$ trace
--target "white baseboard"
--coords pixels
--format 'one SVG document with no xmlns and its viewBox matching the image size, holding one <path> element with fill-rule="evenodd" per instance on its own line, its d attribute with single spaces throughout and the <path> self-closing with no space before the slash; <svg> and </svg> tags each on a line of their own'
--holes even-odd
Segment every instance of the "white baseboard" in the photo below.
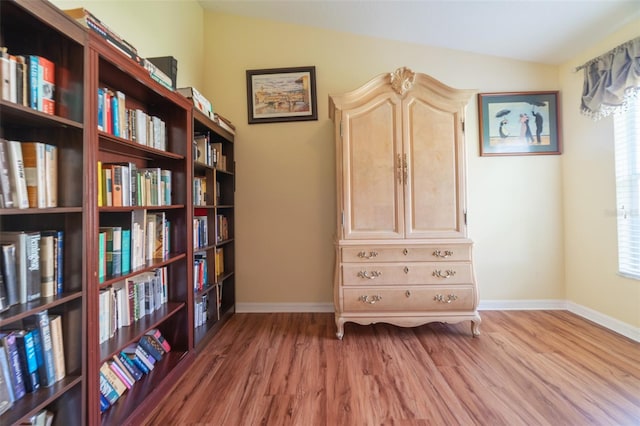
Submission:
<svg viewBox="0 0 640 426">
<path fill-rule="evenodd" d="M 479 305 L 478 310 L 567 310 L 635 341 L 640 342 L 640 327 L 635 327 L 589 308 L 564 300 L 541 300 L 482 300 Z M 289 312 L 334 312 L 333 303 L 236 303 L 236 313 L 266 313 Z"/>
</svg>

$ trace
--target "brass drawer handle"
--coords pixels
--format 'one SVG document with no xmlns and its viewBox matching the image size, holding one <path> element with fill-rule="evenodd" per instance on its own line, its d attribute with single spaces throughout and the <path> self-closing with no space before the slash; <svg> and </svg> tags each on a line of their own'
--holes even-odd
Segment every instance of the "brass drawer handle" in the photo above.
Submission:
<svg viewBox="0 0 640 426">
<path fill-rule="evenodd" d="M 446 279 L 451 277 L 455 275 L 457 273 L 453 270 L 448 270 L 444 271 L 444 273 L 440 270 L 435 270 L 432 275 L 435 277 Z"/>
<path fill-rule="evenodd" d="M 374 304 L 382 299 L 382 296 L 378 295 L 366 296 L 368 295 L 362 295 L 357 299 L 360 301 L 364 303 L 370 304 Z"/>
<path fill-rule="evenodd" d="M 378 252 L 374 251 L 370 251 L 368 255 L 365 251 L 361 251 L 356 255 L 360 258 L 365 259 L 369 259 L 374 258 L 378 256 Z"/>
<path fill-rule="evenodd" d="M 375 279 L 381 276 L 383 274 L 379 271 L 369 271 L 371 272 L 365 271 L 359 271 L 357 275 L 358 277 L 362 278 L 371 279 Z"/>
<path fill-rule="evenodd" d="M 445 300 L 445 296 L 441 294 L 436 294 L 438 295 L 435 295 L 433 300 L 438 302 L 440 303 L 444 303 L 449 304 L 458 299 L 458 298 L 455 294 L 451 294 L 447 295 Z"/>
<path fill-rule="evenodd" d="M 441 258 L 445 258 L 449 257 L 453 255 L 453 251 L 449 250 L 442 251 L 440 250 L 436 250 L 433 252 L 433 256 Z"/>
</svg>

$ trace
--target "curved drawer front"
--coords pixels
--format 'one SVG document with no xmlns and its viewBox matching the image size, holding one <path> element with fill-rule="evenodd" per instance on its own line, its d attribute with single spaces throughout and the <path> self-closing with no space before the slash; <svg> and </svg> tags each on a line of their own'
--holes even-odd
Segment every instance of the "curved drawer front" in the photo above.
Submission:
<svg viewBox="0 0 640 426">
<path fill-rule="evenodd" d="M 474 291 L 472 286 L 454 287 L 414 288 L 410 287 L 398 288 L 344 288 L 344 311 L 359 312 L 374 311 L 383 311 L 387 312 L 394 311 L 405 313 L 431 311 L 462 311 L 474 309 Z"/>
<path fill-rule="evenodd" d="M 341 260 L 344 262 L 382 262 L 405 261 L 471 261 L 471 244 L 445 244 L 440 245 L 403 246 L 375 247 L 362 246 L 358 247 L 343 247 L 341 250 Z"/>
<path fill-rule="evenodd" d="M 437 284 L 441 285 L 456 284 L 468 284 L 472 282 L 472 270 L 471 263 L 439 262 L 425 262 L 419 263 L 400 262 L 396 263 L 342 264 L 342 283 L 346 286 L 358 286 L 412 284 Z"/>
</svg>

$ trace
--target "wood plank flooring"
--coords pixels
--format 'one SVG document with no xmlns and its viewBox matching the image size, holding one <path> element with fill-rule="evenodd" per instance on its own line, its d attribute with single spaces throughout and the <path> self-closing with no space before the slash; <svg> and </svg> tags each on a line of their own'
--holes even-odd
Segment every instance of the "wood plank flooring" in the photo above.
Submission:
<svg viewBox="0 0 640 426">
<path fill-rule="evenodd" d="M 346 323 L 344 340 L 336 340 L 333 314 L 321 313 L 235 314 L 199 355 L 194 365 L 145 421 L 144 425 L 301 425 L 305 426 L 400 425 L 640 425 L 640 344 L 614 333 L 566 311 L 482 311 L 481 336 L 472 339 L 468 322 L 452 325 L 436 323 L 414 328 L 402 328 L 384 324 L 365 326 Z"/>
</svg>

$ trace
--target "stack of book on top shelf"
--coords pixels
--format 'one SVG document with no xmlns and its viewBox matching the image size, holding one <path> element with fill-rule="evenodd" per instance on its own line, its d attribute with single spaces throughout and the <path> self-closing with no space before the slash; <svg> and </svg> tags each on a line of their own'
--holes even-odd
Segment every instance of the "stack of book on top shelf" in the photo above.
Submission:
<svg viewBox="0 0 640 426">
<path fill-rule="evenodd" d="M 188 99 L 192 100 L 194 106 L 204 114 L 212 120 L 215 118 L 213 108 L 211 102 L 196 89 L 193 87 L 186 87 L 184 88 L 178 88 L 176 91 Z"/>
<path fill-rule="evenodd" d="M 129 345 L 109 360 L 104 362 L 100 369 L 100 409 L 104 412 L 112 405 L 129 389 L 154 369 L 155 363 L 161 360 L 172 348 L 159 330 L 155 328 L 146 332 L 138 342 Z"/>
</svg>

